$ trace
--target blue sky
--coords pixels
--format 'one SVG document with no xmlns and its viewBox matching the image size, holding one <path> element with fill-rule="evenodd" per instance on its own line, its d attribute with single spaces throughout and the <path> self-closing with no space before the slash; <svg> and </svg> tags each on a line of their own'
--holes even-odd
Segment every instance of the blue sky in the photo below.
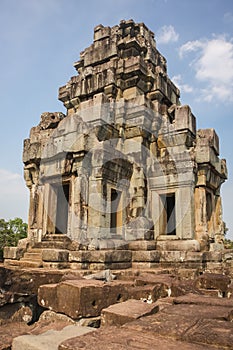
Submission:
<svg viewBox="0 0 233 350">
<path fill-rule="evenodd" d="M 166 57 L 168 65 L 168 74 L 181 90 L 181 103 L 190 105 L 197 120 L 198 128 L 215 128 L 220 138 L 220 147 L 221 157 L 227 159 L 229 174 L 229 179 L 222 187 L 224 206 L 224 218 L 229 229 L 229 237 L 233 240 L 233 213 L 232 209 L 233 191 L 233 163 L 232 159 L 233 129 L 233 0 L 223 0 L 111 0 L 0 0 L 0 75 L 1 79 L 0 90 L 1 111 L 0 166 L 0 217 L 8 219 L 19 216 L 27 220 L 28 200 L 28 192 L 24 184 L 23 177 L 22 151 L 23 139 L 27 138 L 31 127 L 38 124 L 42 111 L 64 111 L 62 103 L 57 100 L 58 88 L 66 83 L 75 72 L 73 64 L 79 57 L 79 53 L 92 43 L 94 27 L 101 23 L 106 26 L 116 25 L 123 19 L 133 19 L 137 22 L 144 22 L 155 34 L 158 49 Z"/>
</svg>

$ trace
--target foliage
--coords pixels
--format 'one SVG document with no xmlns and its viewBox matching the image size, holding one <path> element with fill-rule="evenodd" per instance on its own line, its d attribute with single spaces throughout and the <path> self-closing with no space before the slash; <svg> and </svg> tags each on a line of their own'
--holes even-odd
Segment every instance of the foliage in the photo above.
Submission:
<svg viewBox="0 0 233 350">
<path fill-rule="evenodd" d="M 233 249 L 233 241 L 229 239 L 225 239 L 224 242 L 224 247 L 227 249 Z"/>
<path fill-rule="evenodd" d="M 3 250 L 5 246 L 16 246 L 19 240 L 26 237 L 27 235 L 27 224 L 23 222 L 24 221 L 20 218 L 14 218 L 16 219 L 11 219 L 8 221 L 3 220 L 5 219 L 0 219 L 0 260 L 3 256 Z"/>
</svg>

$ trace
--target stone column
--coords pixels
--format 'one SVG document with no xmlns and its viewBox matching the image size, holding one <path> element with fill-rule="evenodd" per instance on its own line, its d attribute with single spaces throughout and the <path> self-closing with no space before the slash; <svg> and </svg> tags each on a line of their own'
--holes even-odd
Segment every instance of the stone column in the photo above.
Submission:
<svg viewBox="0 0 233 350">
<path fill-rule="evenodd" d="M 103 178 L 97 178 L 94 176 L 89 177 L 89 190 L 88 213 L 88 238 L 92 239 L 96 239 L 105 238 L 110 236 L 110 229 L 107 225 L 106 214 L 107 202 L 107 198 L 108 197 L 104 198 L 103 183 Z"/>
<path fill-rule="evenodd" d="M 207 221 L 206 200 L 206 189 L 203 187 L 196 187 L 195 190 L 195 224 L 196 238 L 199 242 L 202 250 L 209 248 L 208 247 L 208 232 Z"/>
</svg>

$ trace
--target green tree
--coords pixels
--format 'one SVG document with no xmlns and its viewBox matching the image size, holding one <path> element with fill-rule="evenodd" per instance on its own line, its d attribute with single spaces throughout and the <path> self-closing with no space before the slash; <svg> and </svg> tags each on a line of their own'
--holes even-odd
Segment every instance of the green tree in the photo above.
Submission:
<svg viewBox="0 0 233 350">
<path fill-rule="evenodd" d="M 5 246 L 16 246 L 19 240 L 23 238 L 27 237 L 27 224 L 23 222 L 24 221 L 20 218 L 14 218 L 16 219 L 11 219 L 8 221 L 3 220 L 5 219 L 0 219 L 0 257 L 2 260 L 3 254 L 3 250 Z"/>
</svg>

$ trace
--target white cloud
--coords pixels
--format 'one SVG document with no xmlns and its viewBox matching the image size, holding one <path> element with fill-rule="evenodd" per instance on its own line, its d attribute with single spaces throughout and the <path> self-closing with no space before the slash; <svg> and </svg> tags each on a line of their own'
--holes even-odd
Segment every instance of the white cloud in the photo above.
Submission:
<svg viewBox="0 0 233 350">
<path fill-rule="evenodd" d="M 171 79 L 174 84 L 178 87 L 180 91 L 185 93 L 189 93 L 193 92 L 193 90 L 192 86 L 188 85 L 189 84 L 185 84 L 182 82 L 182 78 L 181 75 L 175 75 L 177 76 L 173 76 L 172 79 Z"/>
<path fill-rule="evenodd" d="M 191 63 L 195 71 L 195 76 L 198 82 L 204 83 L 205 87 L 200 90 L 201 94 L 201 99 L 210 102 L 214 100 L 219 100 L 223 102 L 233 102 L 233 44 L 231 41 L 227 41 L 225 37 L 219 36 L 220 37 L 215 37 L 209 40 L 204 39 L 202 40 L 190 41 L 180 47 L 179 53 L 181 57 L 190 52 L 197 52 Z"/>
<path fill-rule="evenodd" d="M 28 191 L 24 182 L 23 178 L 19 174 L 13 173 L 9 171 L 4 169 L 0 169 L 0 218 L 3 218 L 7 219 L 17 217 L 22 217 L 25 221 L 27 217 L 28 205 Z"/>
<path fill-rule="evenodd" d="M 168 26 L 164 25 L 166 26 L 161 27 L 156 34 L 156 39 L 157 43 L 162 44 L 166 44 L 171 42 L 175 42 L 178 41 L 179 35 L 175 30 L 173 26 L 171 25 Z"/>
<path fill-rule="evenodd" d="M 179 54 L 181 58 L 183 57 L 185 53 L 192 52 L 196 51 L 200 49 L 203 49 L 205 45 L 204 42 L 196 40 L 197 41 L 189 41 L 180 47 L 179 52 Z"/>
</svg>

